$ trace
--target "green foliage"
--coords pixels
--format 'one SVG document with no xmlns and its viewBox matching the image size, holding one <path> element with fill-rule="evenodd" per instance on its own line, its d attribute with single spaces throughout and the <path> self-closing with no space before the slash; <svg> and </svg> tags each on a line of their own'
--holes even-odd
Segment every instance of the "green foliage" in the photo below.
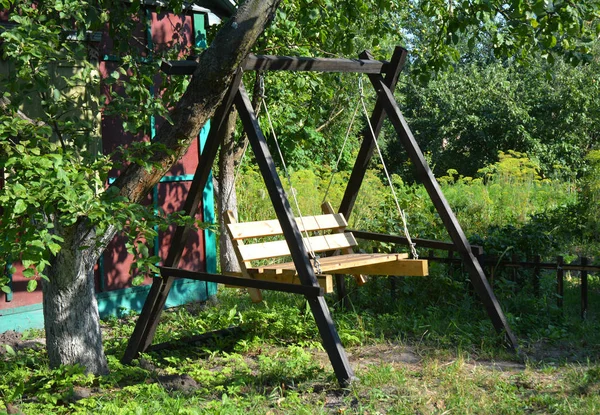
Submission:
<svg viewBox="0 0 600 415">
<path fill-rule="evenodd" d="M 587 237 L 600 244 L 600 150 L 591 150 L 586 157 L 587 165 L 587 169 L 584 174 L 582 180 L 581 202 L 582 212 L 586 226 L 584 231 Z"/>
<path fill-rule="evenodd" d="M 457 169 L 460 174 L 473 177 L 479 169 L 498 160 L 498 153 L 512 150 L 525 153 L 539 162 L 540 173 L 545 177 L 572 178 L 583 171 L 585 152 L 597 141 L 599 89 L 594 77 L 598 70 L 597 62 L 577 68 L 561 63 L 550 66 L 534 62 L 528 65 L 509 65 L 496 60 L 485 62 L 469 62 L 455 66 L 454 72 L 441 74 L 426 84 L 421 84 L 410 79 L 402 89 L 404 110 L 411 128 L 423 151 L 429 154 L 435 173 L 440 176 L 450 169 Z M 387 158 L 403 177 L 410 177 L 410 170 L 403 168 L 406 157 L 397 140 L 388 139 Z M 548 70 L 552 76 L 545 76 Z"/>
<path fill-rule="evenodd" d="M 425 82 L 430 78 L 432 73 L 449 67 L 459 62 L 470 54 L 477 54 L 483 45 L 490 47 L 495 57 L 507 61 L 528 61 L 541 59 L 551 64 L 561 57 L 573 64 L 592 61 L 592 41 L 598 36 L 598 19 L 600 15 L 600 3 L 596 0 L 576 2 L 536 0 L 519 0 L 515 1 L 495 0 L 469 0 L 450 2 L 420 0 L 409 5 L 417 23 L 423 30 L 414 32 L 416 36 L 414 52 L 418 57 L 416 75 Z"/>
<path fill-rule="evenodd" d="M 129 236 L 127 247 L 138 259 L 133 271 L 156 272 L 157 257 L 150 256 L 149 248 L 158 229 L 165 229 L 168 223 L 194 220 L 167 216 L 148 207 L 136 204 L 117 196 L 117 189 L 110 187 L 106 190 L 109 170 L 127 163 L 137 163 L 148 169 L 155 167 L 147 160 L 157 147 L 147 142 L 135 143 L 110 155 L 102 154 L 99 114 L 102 108 L 105 116 L 117 114 L 121 116 L 124 132 L 149 134 L 150 120 L 159 117 L 168 119 L 168 108 L 179 99 L 186 84 L 182 77 L 163 80 L 164 91 L 159 97 L 152 93 L 161 57 L 174 57 L 183 50 L 175 45 L 170 50 L 159 44 L 154 50 L 140 51 L 139 45 L 132 43 L 132 30 L 142 25 L 146 15 L 139 2 L 110 2 L 53 0 L 40 3 L 31 1 L 13 2 L 15 9 L 10 15 L 12 25 L 1 31 L 3 67 L 0 77 L 0 171 L 5 176 L 0 195 L 1 216 L 0 223 L 0 270 L 12 262 L 22 261 L 25 269 L 23 276 L 32 278 L 27 289 L 35 289 L 38 278 L 48 278 L 48 266 L 61 249 L 94 249 L 102 234 L 112 226 Z M 100 80 L 97 63 L 88 59 L 88 46 L 85 41 L 89 31 L 102 30 L 109 27 L 118 61 L 115 72 L 103 82 L 109 91 L 109 98 L 99 96 Z M 89 239 L 73 242 L 73 229 L 81 223 L 95 228 L 95 234 L 88 234 Z M 3 291 L 8 290 L 6 276 L 0 281 Z"/>
<path fill-rule="evenodd" d="M 525 364 L 504 351 L 479 302 L 467 294 L 464 285 L 449 283 L 435 275 L 428 279 L 399 279 L 395 300 L 389 294 L 389 278 L 372 281 L 351 295 L 355 311 L 347 312 L 333 308 L 334 319 L 360 381 L 343 390 L 339 389 L 325 353 L 320 349 L 318 332 L 302 297 L 270 292 L 264 294 L 268 304 L 252 305 L 246 295 L 230 289 L 219 292 L 219 305 L 206 308 L 190 307 L 167 311 L 158 331 L 160 341 L 207 332 L 232 324 L 239 325 L 242 330 L 225 340 L 216 338 L 203 343 L 175 345 L 168 349 L 143 355 L 130 366 L 119 363 L 125 344 L 120 340 L 132 333 L 131 318 L 106 321 L 108 343 L 119 346 L 107 349 L 111 374 L 105 377 L 85 376 L 77 366 L 48 370 L 44 351 L 32 349 L 19 349 L 0 358 L 0 411 L 8 404 L 26 414 L 53 413 L 65 414 L 86 413 L 126 414 L 145 413 L 203 414 L 326 413 L 332 412 L 363 413 L 391 412 L 402 413 L 448 411 L 514 414 L 531 412 L 595 413 L 600 406 L 598 395 L 600 374 L 596 360 L 598 325 L 593 317 L 585 323 L 579 320 L 577 302 L 579 287 L 575 281 L 567 280 L 564 315 L 553 308 L 554 299 L 532 299 L 520 294 L 507 298 L 509 291 L 500 290 L 501 300 L 508 308 L 508 319 L 521 338 L 522 352 L 529 356 Z M 188 390 L 173 390 L 165 376 L 182 376 L 180 381 L 191 378 L 196 383 Z M 369 288 L 376 284 L 380 290 L 376 302 Z M 80 400 L 76 393 L 85 388 L 90 395 Z M 598 287 L 598 278 L 591 278 L 591 287 Z M 293 320 L 295 330 L 285 328 Z M 406 286 L 413 286 L 414 291 L 404 292 Z M 303 335 L 294 334 L 299 327 Z"/>
</svg>

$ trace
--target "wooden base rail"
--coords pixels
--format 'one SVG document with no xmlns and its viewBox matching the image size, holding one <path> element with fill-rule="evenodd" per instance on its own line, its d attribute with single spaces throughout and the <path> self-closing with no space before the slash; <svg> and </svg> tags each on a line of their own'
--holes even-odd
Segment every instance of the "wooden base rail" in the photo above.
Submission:
<svg viewBox="0 0 600 415">
<path fill-rule="evenodd" d="M 301 294 L 311 297 L 324 296 L 324 289 L 319 287 L 280 282 L 268 281 L 256 279 L 201 272 L 190 271 L 176 268 L 166 267 L 159 267 L 161 276 L 190 279 L 194 280 L 214 282 L 229 285 L 249 288 L 253 288 Z"/>
</svg>

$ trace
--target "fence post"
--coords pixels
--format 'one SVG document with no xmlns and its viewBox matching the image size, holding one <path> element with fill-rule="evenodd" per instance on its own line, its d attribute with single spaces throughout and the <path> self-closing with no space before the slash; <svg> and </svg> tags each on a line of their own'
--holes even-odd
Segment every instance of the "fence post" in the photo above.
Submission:
<svg viewBox="0 0 600 415">
<path fill-rule="evenodd" d="M 485 273 L 484 262 L 484 253 L 483 248 L 480 246 L 476 248 L 473 248 L 472 252 L 476 258 L 480 265 L 484 273 Z M 473 284 L 471 280 L 469 278 L 468 290 L 470 295 L 473 296 L 475 295 L 475 289 Z"/>
<path fill-rule="evenodd" d="M 588 302 L 588 271 L 582 269 L 581 274 L 580 272 L 581 278 L 581 318 L 585 320 L 587 316 Z M 585 268 L 588 264 L 588 257 L 581 257 L 581 266 Z"/>
<path fill-rule="evenodd" d="M 534 266 L 533 279 L 533 286 L 534 296 L 538 297 L 539 299 L 540 295 L 540 268 L 537 264 L 541 263 L 541 256 L 539 255 L 535 255 L 534 258 L 534 262 L 536 265 Z"/>
<path fill-rule="evenodd" d="M 564 286 L 564 269 L 563 271 L 564 257 L 562 256 L 557 256 L 557 271 L 556 275 L 557 281 L 557 306 L 562 309 L 563 308 Z"/>
<path fill-rule="evenodd" d="M 514 284 L 513 287 L 513 292 L 517 292 L 517 286 L 519 283 L 519 279 L 518 266 L 519 258 L 517 254 L 513 252 L 511 256 L 511 265 L 513 265 L 512 270 L 512 280 Z"/>
</svg>

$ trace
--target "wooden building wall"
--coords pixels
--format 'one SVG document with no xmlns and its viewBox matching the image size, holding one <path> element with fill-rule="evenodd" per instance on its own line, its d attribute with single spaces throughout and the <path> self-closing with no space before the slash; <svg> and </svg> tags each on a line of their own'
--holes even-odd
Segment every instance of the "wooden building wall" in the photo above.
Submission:
<svg viewBox="0 0 600 415">
<path fill-rule="evenodd" d="M 123 236 L 119 235 L 109 244 L 96 268 L 96 284 L 99 309 L 102 316 L 115 315 L 141 309 L 147 293 L 152 276 L 146 277 L 143 286 L 131 287 L 130 267 L 134 258 L 126 252 Z M 177 43 L 184 46 L 205 46 L 207 17 L 203 12 L 179 16 L 147 10 L 145 25 L 140 25 L 141 38 L 145 38 L 149 47 L 170 47 Z M 202 144 L 207 135 L 209 126 L 205 126 L 184 157 L 176 163 L 148 197 L 146 202 L 169 213 L 182 209 L 192 177 L 199 160 Z M 31 293 L 26 292 L 27 279 L 22 277 L 20 264 L 16 261 L 17 272 L 12 277 L 12 294 L 0 296 L 0 332 L 44 327 L 41 313 L 41 288 Z M 181 264 L 184 269 L 216 272 L 216 248 L 215 235 L 207 231 L 199 231 L 190 237 Z M 101 117 L 101 142 L 103 154 L 109 154 L 121 145 L 126 145 L 136 140 L 148 140 L 152 137 L 135 137 L 123 131 L 121 119 L 112 117 Z M 167 306 L 179 305 L 191 301 L 204 300 L 216 293 L 216 284 L 181 280 L 174 284 Z M 110 40 L 105 32 L 100 43 L 90 44 L 90 59 L 97 59 L 100 75 L 104 78 L 114 70 L 118 63 L 112 54 Z M 208 222 L 214 221 L 212 187 L 207 186 L 204 193 L 203 207 L 198 219 Z M 156 252 L 161 258 L 166 258 L 173 228 L 159 234 Z M 9 63 L 0 62 L 0 74 L 9 70 Z M 154 120 L 151 130 L 155 131 L 161 125 L 161 120 Z M 117 170 L 111 176 L 119 175 Z M 4 14 L 0 18 L 8 18 Z"/>
</svg>

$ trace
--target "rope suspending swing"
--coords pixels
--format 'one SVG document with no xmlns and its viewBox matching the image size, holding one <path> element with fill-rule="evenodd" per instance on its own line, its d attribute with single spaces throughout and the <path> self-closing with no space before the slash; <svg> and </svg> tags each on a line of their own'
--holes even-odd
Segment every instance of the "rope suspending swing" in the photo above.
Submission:
<svg viewBox="0 0 600 415">
<path fill-rule="evenodd" d="M 288 184 L 295 209 L 298 214 L 298 219 L 303 235 L 302 239 L 305 248 L 313 265 L 316 274 L 322 274 L 324 269 L 318 256 L 313 248 L 307 229 L 299 204 L 294 186 L 277 137 L 267 103 L 264 86 L 264 79 L 262 75 L 259 78 L 259 85 L 260 103 L 257 113 L 263 108 L 267 119 L 270 132 L 272 136 L 280 158 L 285 176 Z M 331 187 L 334 177 L 338 170 L 340 161 L 352 130 L 353 125 L 359 110 L 361 108 L 366 118 L 371 136 L 375 137 L 374 131 L 365 104 L 362 78 L 359 78 L 359 97 L 352 115 L 351 120 L 346 132 L 340 153 L 333 168 L 331 177 L 322 202 L 326 202 L 327 196 Z M 412 257 L 416 260 L 419 258 L 408 230 L 406 215 L 401 208 L 392 181 L 377 140 L 373 140 L 375 145 L 389 185 L 391 189 L 392 196 L 402 222 L 404 234 L 410 247 Z M 248 145 L 245 145 L 240 162 L 235 175 L 236 180 Z M 414 275 L 426 275 L 426 271 L 423 272 L 419 271 Z M 329 273 L 331 264 L 328 263 L 325 267 Z M 317 250 L 322 250 L 320 246 Z"/>
<path fill-rule="evenodd" d="M 313 263 L 313 266 L 316 274 L 321 274 L 321 266 L 319 261 L 320 257 L 315 252 L 312 247 L 311 242 L 304 221 L 296 195 L 296 191 L 292 184 L 291 177 L 287 168 L 274 128 L 270 115 L 266 101 L 266 97 L 264 94 L 264 82 L 262 74 L 260 80 L 262 99 L 261 104 L 264 108 L 267 117 L 269 128 L 275 143 L 282 165 L 286 179 L 290 188 L 290 192 L 292 196 L 305 236 L 303 239 L 305 247 L 307 250 Z"/>
<path fill-rule="evenodd" d="M 386 165 L 379 145 L 375 137 L 376 137 L 364 100 L 363 79 L 361 75 L 358 82 L 359 94 L 359 98 L 346 133 L 343 144 L 335 165 L 327 188 L 323 200 L 325 202 L 335 174 L 338 172 L 338 167 L 351 131 L 359 107 L 362 107 L 364 115 L 367 121 L 368 126 L 379 156 L 381 162 L 397 209 L 403 225 L 403 232 L 406 238 L 410 248 L 411 254 L 414 259 L 418 259 L 418 254 L 415 247 L 416 243 L 413 243 L 408 229 L 406 214 L 400 206 L 391 178 Z"/>
</svg>

